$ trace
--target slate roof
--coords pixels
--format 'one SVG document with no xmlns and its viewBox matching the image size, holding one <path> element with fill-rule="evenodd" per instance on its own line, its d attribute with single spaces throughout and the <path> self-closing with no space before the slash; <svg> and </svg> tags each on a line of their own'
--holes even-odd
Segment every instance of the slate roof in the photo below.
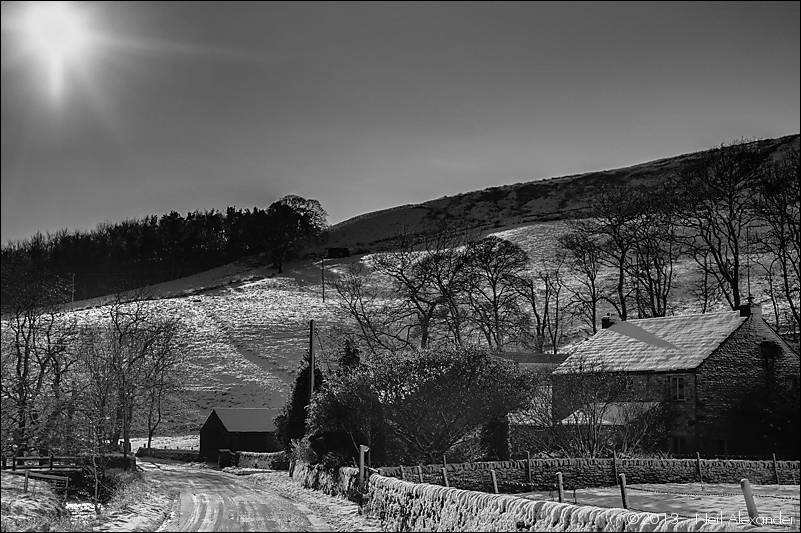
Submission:
<svg viewBox="0 0 801 533">
<path fill-rule="evenodd" d="M 274 422 L 274 418 L 279 414 L 279 410 L 268 408 L 215 408 L 211 410 L 215 412 L 225 427 L 230 432 L 272 432 L 276 430 Z"/>
<path fill-rule="evenodd" d="M 659 405 L 659 402 L 614 402 L 606 405 L 605 407 L 599 404 L 595 404 L 597 409 L 604 408 L 604 412 L 599 421 L 600 425 L 609 426 L 621 426 L 629 424 L 631 421 Z M 579 409 L 566 417 L 561 422 L 562 424 L 575 425 L 587 425 L 587 416 L 583 409 Z"/>
<path fill-rule="evenodd" d="M 576 351 L 554 370 L 554 374 L 567 374 L 579 371 L 629 372 L 650 371 L 660 372 L 695 369 L 737 329 L 748 318 L 740 316 L 738 311 L 622 321 L 600 331 L 577 347 Z"/>
</svg>

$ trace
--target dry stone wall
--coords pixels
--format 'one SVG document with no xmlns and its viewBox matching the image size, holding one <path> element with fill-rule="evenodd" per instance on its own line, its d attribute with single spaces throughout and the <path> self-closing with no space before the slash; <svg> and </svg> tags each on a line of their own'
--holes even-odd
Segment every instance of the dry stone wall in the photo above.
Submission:
<svg viewBox="0 0 801 533">
<path fill-rule="evenodd" d="M 267 453 L 249 452 L 236 452 L 237 458 L 237 466 L 241 468 L 254 468 L 278 470 L 288 470 L 288 464 L 287 454 L 283 451 L 278 452 Z"/>
<path fill-rule="evenodd" d="M 343 497 L 353 501 L 361 501 L 358 492 L 358 469 L 353 467 L 341 467 L 336 471 L 328 470 L 319 465 L 310 465 L 304 462 L 297 461 L 291 469 L 293 479 L 306 488 L 322 491 L 330 495 Z"/>
<path fill-rule="evenodd" d="M 199 454 L 198 450 L 172 449 L 146 448 L 141 446 L 136 453 L 136 457 L 149 457 L 174 460 L 180 461 L 193 462 L 199 460 Z"/>
<path fill-rule="evenodd" d="M 369 492 L 366 507 L 370 515 L 380 519 L 383 531 L 729 531 L 735 528 L 730 524 L 689 519 L 674 519 L 663 514 L 645 513 L 545 501 L 536 501 L 508 495 L 494 494 L 410 482 L 373 474 L 369 481 Z"/>
<path fill-rule="evenodd" d="M 627 483 L 691 483 L 700 481 L 696 459 L 531 459 L 531 482 L 535 490 L 551 490 L 555 488 L 556 473 L 562 471 L 565 489 L 575 489 L 615 485 L 617 473 L 626 473 Z M 492 491 L 491 469 L 495 471 L 500 492 L 512 493 L 530 491 L 527 460 L 507 461 L 446 464 L 449 486 L 470 490 Z M 775 484 L 777 472 L 781 484 L 799 484 L 799 461 L 777 461 L 775 471 L 773 461 L 723 460 L 702 459 L 699 464 L 703 481 L 709 483 L 737 483 L 745 477 L 755 484 Z M 417 467 L 413 466 L 398 467 L 383 467 L 378 470 L 382 475 L 416 482 L 420 482 Z M 422 482 L 443 485 L 442 464 L 421 466 Z"/>
</svg>

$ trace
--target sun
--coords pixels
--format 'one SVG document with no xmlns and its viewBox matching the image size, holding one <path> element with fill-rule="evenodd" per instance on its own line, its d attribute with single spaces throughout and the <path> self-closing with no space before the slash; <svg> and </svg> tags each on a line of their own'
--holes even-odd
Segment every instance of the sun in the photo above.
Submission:
<svg viewBox="0 0 801 533">
<path fill-rule="evenodd" d="M 92 36 L 83 14 L 68 2 L 38 2 L 32 4 L 24 14 L 20 22 L 20 29 L 23 35 L 26 47 L 31 54 L 43 61 L 49 73 L 51 94 L 58 99 L 62 93 L 66 68 L 81 63 L 89 51 Z"/>
</svg>

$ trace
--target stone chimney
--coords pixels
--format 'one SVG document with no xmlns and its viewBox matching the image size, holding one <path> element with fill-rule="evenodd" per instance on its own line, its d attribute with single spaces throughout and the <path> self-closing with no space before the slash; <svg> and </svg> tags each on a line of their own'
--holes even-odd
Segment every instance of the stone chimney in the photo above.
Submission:
<svg viewBox="0 0 801 533">
<path fill-rule="evenodd" d="M 602 329 L 606 329 L 610 327 L 617 322 L 616 321 L 616 320 L 611 317 L 611 315 L 607 314 L 606 316 L 602 317 L 601 322 L 601 327 Z"/>
<path fill-rule="evenodd" d="M 748 299 L 748 303 L 741 305 L 739 309 L 740 315 L 742 317 L 757 316 L 761 316 L 762 312 L 761 304 L 754 303 L 753 297 L 749 295 Z"/>
</svg>

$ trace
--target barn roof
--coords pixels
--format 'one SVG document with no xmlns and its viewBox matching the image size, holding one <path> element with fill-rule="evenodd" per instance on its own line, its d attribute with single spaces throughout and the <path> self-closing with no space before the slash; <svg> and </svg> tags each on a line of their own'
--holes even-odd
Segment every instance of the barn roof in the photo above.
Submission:
<svg viewBox="0 0 801 533">
<path fill-rule="evenodd" d="M 269 408 L 218 408 L 212 408 L 212 412 L 216 413 L 221 422 L 229 432 L 272 432 L 276 430 L 274 422 L 274 418 L 279 413 L 278 410 Z"/>
<path fill-rule="evenodd" d="M 556 368 L 553 374 L 568 374 L 580 371 L 629 372 L 654 371 L 658 372 L 695 369 L 735 331 L 747 318 L 740 315 L 739 311 L 725 312 L 631 320 L 614 324 L 608 328 L 600 330 L 592 337 L 578 346 L 575 352 Z"/>
</svg>

